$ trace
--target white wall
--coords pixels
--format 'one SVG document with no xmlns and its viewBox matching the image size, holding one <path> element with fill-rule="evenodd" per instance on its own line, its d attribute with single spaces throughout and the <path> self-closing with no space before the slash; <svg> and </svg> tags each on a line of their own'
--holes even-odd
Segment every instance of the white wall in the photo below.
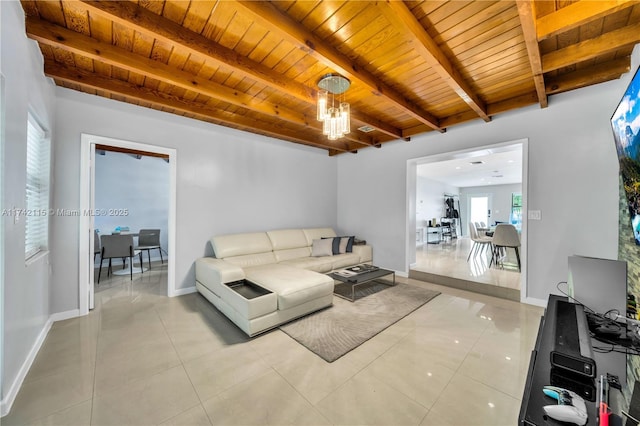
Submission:
<svg viewBox="0 0 640 426">
<path fill-rule="evenodd" d="M 444 194 L 459 194 L 459 188 L 454 186 L 448 185 L 425 177 L 417 176 L 416 187 L 416 227 L 426 226 L 425 222 L 435 218 L 440 224 L 440 219 L 446 215 Z M 424 167 L 429 165 L 423 165 L 419 167 Z"/>
<path fill-rule="evenodd" d="M 409 205 L 407 166 L 408 160 L 436 154 L 528 138 L 528 209 L 541 211 L 542 221 L 528 221 L 528 242 L 527 297 L 546 301 L 549 293 L 556 293 L 556 283 L 567 279 L 567 257 L 575 253 L 606 258 L 617 258 L 618 188 L 618 164 L 609 119 L 632 76 L 632 71 L 621 79 L 550 97 L 548 109 L 534 106 L 496 116 L 489 124 L 479 120 L 450 128 L 443 134 L 432 132 L 413 138 L 411 142 L 394 142 L 383 145 L 381 149 L 362 150 L 356 155 L 342 155 L 338 157 L 338 225 L 364 237 L 374 248 L 374 264 L 406 273 L 412 258 L 408 244 L 408 210 L 413 216 L 415 206 Z M 638 66 L 640 50 L 636 47 L 632 67 L 633 72 Z M 598 232 L 593 232 L 593 225 L 598 223 Z"/>
<path fill-rule="evenodd" d="M 24 14 L 19 2 L 2 2 L 0 4 L 0 31 L 1 72 L 5 79 L 5 128 L 2 164 L 2 209 L 25 208 L 26 152 L 27 112 L 31 112 L 50 133 L 54 129 L 54 87 L 52 82 L 43 76 L 42 57 L 36 43 L 26 38 L 24 26 Z M 3 309 L 2 375 L 0 384 L 3 410 L 7 409 L 11 396 L 15 397 L 21 376 L 25 374 L 25 360 L 34 354 L 34 350 L 46 332 L 50 313 L 50 280 L 48 268 L 49 257 L 45 255 L 25 265 L 25 219 L 21 216 L 16 222 L 13 215 L 2 214 L 4 247 L 4 267 L 2 271 L 4 284 Z"/>
<path fill-rule="evenodd" d="M 177 163 L 176 287 L 183 290 L 194 286 L 194 260 L 213 253 L 208 238 L 218 234 L 259 231 L 293 227 L 336 226 L 337 208 L 336 200 L 337 174 L 336 160 L 324 151 L 239 131 L 57 87 L 57 131 L 55 179 L 58 183 L 53 200 L 56 208 L 79 209 L 80 135 L 85 133 L 177 149 Z M 52 305 L 57 312 L 78 308 L 78 217 L 53 218 L 54 244 Z"/>
<path fill-rule="evenodd" d="M 107 151 L 102 155 L 95 155 L 95 211 L 107 213 L 95 216 L 95 228 L 99 230 L 102 235 L 111 233 L 119 226 L 128 226 L 133 233 L 143 229 L 160 229 L 161 245 L 166 252 L 168 248 L 168 213 L 170 201 L 169 192 L 170 168 L 168 162 L 159 157 L 143 156 L 139 159 L 129 154 Z M 159 250 L 152 250 L 152 260 L 160 260 Z M 114 263 L 119 263 L 119 259 L 113 259 Z M 101 263 L 98 255 L 96 263 Z"/>
</svg>

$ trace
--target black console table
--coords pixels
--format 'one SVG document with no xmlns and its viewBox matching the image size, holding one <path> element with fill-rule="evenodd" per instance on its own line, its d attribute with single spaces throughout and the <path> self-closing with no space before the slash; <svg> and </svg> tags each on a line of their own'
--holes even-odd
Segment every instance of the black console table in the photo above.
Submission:
<svg viewBox="0 0 640 426">
<path fill-rule="evenodd" d="M 587 426 L 597 425 L 597 402 L 599 390 L 599 380 L 591 380 L 577 375 L 573 375 L 565 370 L 552 367 L 550 360 L 550 354 L 554 345 L 555 333 L 553 321 L 545 321 L 546 315 L 555 315 L 555 306 L 558 300 L 567 301 L 566 297 L 550 295 L 545 313 L 541 320 L 535 346 L 532 353 L 518 421 L 518 425 L 562 425 L 566 424 L 544 416 L 543 406 L 548 405 L 553 405 L 554 401 L 542 393 L 543 387 L 549 385 L 561 387 L 575 392 L 585 400 L 588 416 Z M 594 352 L 594 359 L 596 363 L 596 377 L 608 373 L 618 376 L 623 386 L 626 382 L 626 354 L 615 352 L 604 353 Z M 592 346 L 602 346 L 604 345 L 592 339 Z"/>
</svg>

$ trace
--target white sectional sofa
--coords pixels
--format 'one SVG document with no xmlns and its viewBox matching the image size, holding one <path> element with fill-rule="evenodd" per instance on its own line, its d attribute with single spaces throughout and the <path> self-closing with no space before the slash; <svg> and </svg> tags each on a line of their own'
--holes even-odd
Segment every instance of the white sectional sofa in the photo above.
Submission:
<svg viewBox="0 0 640 426">
<path fill-rule="evenodd" d="M 310 229 L 292 229 L 217 236 L 210 239 L 216 256 L 197 259 L 196 264 L 196 287 L 198 291 L 248 335 L 252 336 L 309 313 L 332 305 L 334 280 L 325 274 L 334 270 L 365 263 L 371 263 L 373 250 L 367 245 L 352 245 L 352 252 L 345 252 L 348 241 L 347 237 L 335 239 L 337 235 L 332 228 L 314 228 Z"/>
</svg>

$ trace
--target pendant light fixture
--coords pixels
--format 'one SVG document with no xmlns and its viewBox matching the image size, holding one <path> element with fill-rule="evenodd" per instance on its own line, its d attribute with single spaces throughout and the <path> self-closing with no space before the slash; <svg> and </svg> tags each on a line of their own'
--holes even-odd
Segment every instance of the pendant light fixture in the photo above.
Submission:
<svg viewBox="0 0 640 426">
<path fill-rule="evenodd" d="M 334 73 L 323 76 L 318 83 L 319 88 L 317 96 L 317 120 L 323 122 L 323 134 L 327 135 L 329 140 L 335 140 L 350 132 L 350 105 L 346 102 L 338 100 L 337 106 L 335 97 L 345 92 L 350 86 L 350 81 L 346 78 Z"/>
</svg>

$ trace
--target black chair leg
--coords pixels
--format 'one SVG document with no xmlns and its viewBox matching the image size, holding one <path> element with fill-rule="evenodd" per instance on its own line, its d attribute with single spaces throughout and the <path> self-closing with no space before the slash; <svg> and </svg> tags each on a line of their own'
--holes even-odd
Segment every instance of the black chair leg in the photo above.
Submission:
<svg viewBox="0 0 640 426">
<path fill-rule="evenodd" d="M 128 259 L 130 259 L 130 280 L 132 280 L 133 274 L 133 256 L 132 256 Z"/>
<path fill-rule="evenodd" d="M 141 272 L 142 273 L 144 272 L 143 267 L 143 259 L 142 252 L 139 253 L 140 258 Z"/>
<path fill-rule="evenodd" d="M 163 261 L 162 250 L 160 247 L 159 249 L 161 260 L 161 264 L 163 264 Z"/>
<path fill-rule="evenodd" d="M 495 260 L 497 267 L 497 261 L 495 258 L 496 247 L 492 244 L 491 245 L 491 249 L 492 255 L 490 261 L 489 267 L 491 267 Z"/>
<path fill-rule="evenodd" d="M 516 255 L 518 266 L 518 270 L 521 271 L 521 263 L 519 253 L 519 249 L 518 247 L 514 247 Z"/>
<path fill-rule="evenodd" d="M 149 269 L 151 269 L 150 254 L 150 250 L 147 250 L 148 256 L 148 261 Z M 141 253 L 140 253 L 141 255 L 143 254 Z"/>
<path fill-rule="evenodd" d="M 99 285 L 101 274 L 101 272 L 103 261 L 104 260 L 102 256 L 101 257 L 100 267 L 99 270 L 98 283 Z"/>
</svg>

